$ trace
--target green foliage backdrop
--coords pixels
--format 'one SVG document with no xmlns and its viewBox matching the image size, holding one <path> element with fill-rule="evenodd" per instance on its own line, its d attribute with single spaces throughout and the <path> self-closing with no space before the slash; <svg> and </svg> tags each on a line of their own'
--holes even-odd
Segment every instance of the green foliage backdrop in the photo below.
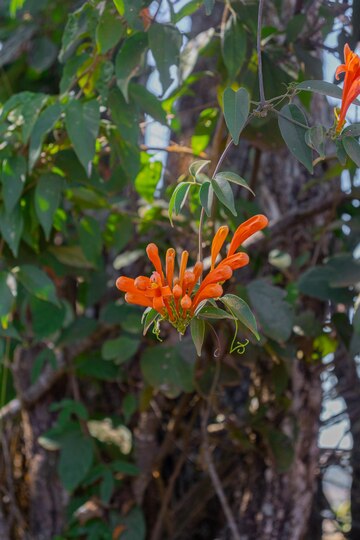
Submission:
<svg viewBox="0 0 360 540">
<path fill-rule="evenodd" d="M 279 1 L 265 3 L 261 36 L 265 102 L 259 92 L 257 34 L 258 2 L 109 0 L 5 0 L 0 3 L 0 133 L 1 192 L 0 207 L 0 394 L 1 442 L 0 475 L 4 490 L 0 506 L 1 538 L 158 540 L 228 538 L 247 533 L 250 540 L 287 539 L 315 538 L 322 510 L 330 510 L 321 497 L 321 473 L 327 468 L 317 444 L 324 376 L 337 376 L 333 392 L 345 398 L 354 438 L 358 437 L 349 396 L 341 392 L 340 382 L 349 380 L 359 389 L 355 359 L 360 350 L 359 263 L 353 255 L 359 241 L 359 188 L 356 181 L 360 158 L 360 124 L 353 123 L 335 138 L 332 112 L 325 97 L 342 98 L 339 86 L 322 80 L 323 44 L 336 25 L 345 20 L 332 51 L 341 63 L 343 43 L 356 44 L 359 15 L 358 2 L 350 9 L 344 4 Z M 215 330 L 204 333 L 205 322 L 193 325 L 183 339 L 165 323 L 159 336 L 143 332 L 140 308 L 126 304 L 114 284 L 118 275 L 151 275 L 144 248 L 154 241 L 163 254 L 169 246 L 189 250 L 192 263 L 197 260 L 199 222 L 205 258 L 215 229 L 225 222 L 233 232 L 240 222 L 262 211 L 270 218 L 270 227 L 247 247 L 252 264 L 228 285 L 223 305 L 206 307 L 202 321 L 212 319 Z M 155 122 L 170 129 L 165 161 L 148 134 Z M 340 530 L 350 531 L 351 512 L 339 517 L 332 507 L 329 512 Z M 353 540 L 357 539 L 355 517 L 360 511 L 355 480 L 352 493 Z M 288 494 L 295 477 L 304 484 L 305 500 L 296 487 Z M 228 142 L 231 146 L 219 171 L 212 175 Z M 236 317 L 238 348 L 230 353 Z M 155 70 L 159 77 L 158 92 L 152 92 Z M 340 175 L 348 179 L 346 190 L 340 188 Z M 270 519 L 275 536 L 267 536 Z M 357 464 L 351 452 L 347 463 Z M 266 503 L 275 507 L 267 516 Z"/>
</svg>

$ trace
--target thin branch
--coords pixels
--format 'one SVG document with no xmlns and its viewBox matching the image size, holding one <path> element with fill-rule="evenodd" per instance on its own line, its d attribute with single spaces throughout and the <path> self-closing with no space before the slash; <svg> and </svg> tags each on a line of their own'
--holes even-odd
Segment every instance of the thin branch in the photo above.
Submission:
<svg viewBox="0 0 360 540">
<path fill-rule="evenodd" d="M 258 65 L 258 73 L 259 85 L 260 105 L 263 106 L 266 102 L 265 98 L 263 77 L 262 64 L 261 41 L 262 21 L 263 12 L 264 0 L 259 0 L 258 16 L 257 33 L 257 43 Z"/>
<path fill-rule="evenodd" d="M 231 529 L 234 540 L 242 540 L 233 514 L 227 499 L 220 479 L 218 475 L 214 464 L 212 458 L 209 445 L 207 430 L 207 423 L 209 412 L 209 407 L 203 414 L 201 423 L 203 443 L 204 455 L 211 480 L 214 488 L 226 517 L 230 529 Z"/>
<path fill-rule="evenodd" d="M 140 149 L 144 151 L 163 151 L 169 153 L 189 154 L 195 157 L 200 157 L 206 159 L 209 157 L 205 152 L 203 152 L 196 154 L 194 152 L 191 148 L 183 146 L 176 144 L 169 145 L 165 147 L 151 146 L 146 145 L 141 143 Z"/>
</svg>

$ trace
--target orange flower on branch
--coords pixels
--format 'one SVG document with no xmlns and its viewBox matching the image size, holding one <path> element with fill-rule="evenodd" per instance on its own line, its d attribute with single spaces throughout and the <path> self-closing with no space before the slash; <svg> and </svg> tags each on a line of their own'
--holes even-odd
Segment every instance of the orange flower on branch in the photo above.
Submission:
<svg viewBox="0 0 360 540">
<path fill-rule="evenodd" d="M 197 312 L 200 304 L 208 300 L 220 298 L 223 294 L 222 284 L 231 278 L 235 270 L 249 264 L 249 258 L 246 253 L 237 251 L 244 241 L 254 234 L 267 226 L 269 220 L 263 215 L 258 215 L 251 218 L 239 226 L 235 232 L 226 255 L 217 265 L 217 259 L 228 235 L 229 230 L 227 226 L 220 227 L 213 239 L 211 249 L 211 268 L 198 286 L 198 283 L 203 274 L 203 262 L 197 262 L 192 270 L 187 268 L 189 254 L 186 250 L 181 253 L 179 272 L 175 277 L 175 250 L 171 248 L 167 250 L 165 261 L 165 273 L 159 254 L 158 248 L 154 243 L 150 243 L 146 249 L 148 257 L 155 269 L 151 277 L 139 276 L 135 279 L 123 276 L 117 278 L 116 285 L 119 290 L 126 293 L 125 298 L 126 302 L 154 309 L 160 315 L 162 320 L 168 320 L 182 335 Z"/>
<path fill-rule="evenodd" d="M 335 76 L 338 80 L 341 73 L 345 73 L 344 83 L 343 87 L 341 108 L 339 118 L 338 118 L 336 131 L 339 132 L 341 131 L 345 122 L 345 117 L 348 110 L 353 101 L 360 95 L 360 59 L 358 55 L 350 49 L 349 45 L 347 43 L 344 48 L 344 57 L 345 63 L 338 66 Z"/>
</svg>

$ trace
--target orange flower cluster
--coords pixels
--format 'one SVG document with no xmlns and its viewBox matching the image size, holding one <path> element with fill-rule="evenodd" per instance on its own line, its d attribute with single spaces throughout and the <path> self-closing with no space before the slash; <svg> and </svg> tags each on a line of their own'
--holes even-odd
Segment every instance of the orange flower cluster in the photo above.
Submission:
<svg viewBox="0 0 360 540">
<path fill-rule="evenodd" d="M 153 243 L 149 244 L 146 249 L 147 254 L 155 269 L 150 278 L 145 276 L 139 276 L 135 279 L 123 276 L 119 277 L 116 282 L 117 289 L 126 293 L 125 298 L 126 302 L 155 309 L 162 317 L 170 322 L 179 332 L 183 333 L 193 317 L 196 309 L 204 300 L 220 298 L 223 293 L 222 283 L 232 278 L 233 271 L 248 264 L 249 260 L 248 254 L 236 251 L 246 239 L 267 226 L 269 220 L 263 215 L 256 215 L 240 225 L 234 234 L 226 256 L 218 265 L 216 260 L 227 237 L 229 230 L 227 226 L 220 227 L 214 237 L 211 248 L 211 269 L 201 282 L 198 288 L 196 287 L 203 273 L 203 262 L 197 262 L 191 271 L 187 269 L 189 255 L 187 251 L 183 251 L 181 256 L 179 274 L 175 278 L 175 250 L 171 248 L 167 250 L 164 272 L 157 246 Z"/>
<path fill-rule="evenodd" d="M 336 130 L 340 132 L 345 122 L 345 116 L 351 104 L 360 94 L 360 59 L 358 55 L 351 50 L 347 43 L 344 48 L 344 57 L 345 63 L 338 66 L 335 75 L 338 80 L 341 73 L 345 73 L 342 97 L 342 102 Z"/>
</svg>

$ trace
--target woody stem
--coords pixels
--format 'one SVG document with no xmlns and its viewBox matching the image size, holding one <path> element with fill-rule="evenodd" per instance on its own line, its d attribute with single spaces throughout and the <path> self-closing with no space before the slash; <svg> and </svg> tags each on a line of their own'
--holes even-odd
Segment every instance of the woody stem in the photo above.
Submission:
<svg viewBox="0 0 360 540">
<path fill-rule="evenodd" d="M 200 216 L 199 226 L 198 245 L 198 260 L 202 262 L 203 260 L 203 246 L 202 248 L 203 240 L 203 228 L 205 217 L 205 211 L 203 207 Z M 216 176 L 228 152 L 233 144 L 233 140 L 231 139 L 226 146 L 219 159 L 216 166 L 213 174 L 212 179 Z"/>
</svg>

